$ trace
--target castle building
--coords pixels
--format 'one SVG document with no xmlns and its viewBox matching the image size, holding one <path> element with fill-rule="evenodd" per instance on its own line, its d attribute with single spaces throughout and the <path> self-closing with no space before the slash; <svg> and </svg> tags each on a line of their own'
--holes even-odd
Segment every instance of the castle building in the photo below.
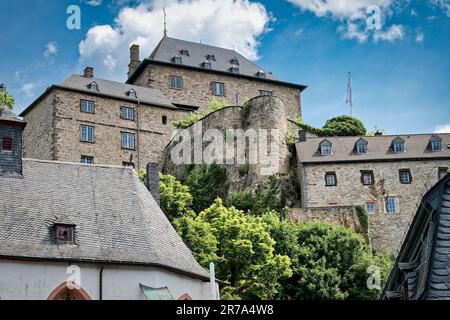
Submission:
<svg viewBox="0 0 450 320">
<path fill-rule="evenodd" d="M 8 110 L 0 108 L 0 136 L 2 140 L 0 170 L 0 300 L 51 300 L 72 299 L 85 300 L 202 299 L 212 299 L 209 274 L 198 263 L 171 225 L 157 203 L 133 169 L 119 166 L 91 165 L 41 160 L 23 159 L 20 147 L 20 137 L 24 124 Z M 151 181 L 151 185 L 158 185 L 159 181 Z M 149 174 L 150 179 L 158 174 Z"/>
<path fill-rule="evenodd" d="M 185 117 L 186 113 L 176 107 L 158 90 L 95 78 L 93 74 L 94 69 L 87 67 L 83 75 L 72 75 L 60 84 L 51 86 L 25 110 L 20 114 L 28 124 L 24 132 L 24 156 L 28 158 L 59 161 L 76 162 L 91 164 L 123 165 L 138 168 L 144 168 L 146 163 L 159 161 L 161 152 L 169 141 L 173 128 L 169 122 L 180 117 Z"/>
<path fill-rule="evenodd" d="M 368 137 L 310 137 L 300 134 L 300 140 L 296 145 L 299 168 L 298 173 L 300 184 L 302 208 L 335 208 L 362 205 L 366 207 L 370 218 L 371 238 L 375 249 L 393 254 L 397 251 L 422 195 L 431 186 L 447 174 L 450 163 L 450 134 L 427 134 L 392 136 L 379 135 Z"/>
<path fill-rule="evenodd" d="M 150 56 L 141 62 L 139 54 L 139 46 L 133 45 L 130 49 L 130 62 L 127 83 L 161 90 L 166 97 L 176 106 L 190 110 L 207 111 L 209 102 L 214 98 L 226 101 L 229 105 L 240 106 L 246 101 L 254 97 L 272 95 L 276 96 L 283 100 L 287 108 L 289 118 L 296 118 L 301 115 L 301 93 L 307 86 L 277 80 L 273 74 L 265 70 L 235 51 L 203 44 L 185 41 L 164 36 Z"/>
<path fill-rule="evenodd" d="M 72 75 L 60 84 L 52 85 L 28 107 L 20 114 L 28 124 L 24 132 L 24 156 L 29 158 L 58 161 L 79 162 L 87 164 L 99 164 L 133 166 L 137 169 L 145 168 L 147 162 L 162 162 L 164 149 L 173 136 L 175 128 L 171 125 L 171 121 L 185 118 L 190 113 L 207 111 L 210 101 L 214 98 L 225 101 L 230 104 L 241 105 L 252 97 L 277 95 L 287 104 L 287 118 L 295 118 L 301 114 L 300 93 L 307 87 L 276 80 L 273 75 L 265 71 L 235 51 L 164 37 L 149 58 L 141 62 L 139 58 L 139 46 L 133 45 L 130 49 L 129 80 L 125 83 L 114 82 L 94 77 L 94 68 L 87 67 L 82 75 Z"/>
</svg>

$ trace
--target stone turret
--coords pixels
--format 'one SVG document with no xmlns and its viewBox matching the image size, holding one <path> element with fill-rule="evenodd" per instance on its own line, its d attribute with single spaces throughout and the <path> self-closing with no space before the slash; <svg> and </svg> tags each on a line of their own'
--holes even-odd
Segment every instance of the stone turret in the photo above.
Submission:
<svg viewBox="0 0 450 320">
<path fill-rule="evenodd" d="M 14 113 L 5 106 L 0 106 L 0 175 L 20 176 L 22 173 L 22 134 L 25 127 L 26 123 L 23 121 Z"/>
</svg>

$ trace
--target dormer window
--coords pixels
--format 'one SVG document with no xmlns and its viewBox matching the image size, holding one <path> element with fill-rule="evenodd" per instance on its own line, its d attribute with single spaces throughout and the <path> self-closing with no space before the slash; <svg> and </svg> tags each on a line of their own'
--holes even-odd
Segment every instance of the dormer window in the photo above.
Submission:
<svg viewBox="0 0 450 320">
<path fill-rule="evenodd" d="M 267 79 L 266 74 L 264 70 L 259 70 L 257 74 L 257 77 L 262 79 L 266 79 L 266 77 Z"/>
<path fill-rule="evenodd" d="M 205 60 L 202 65 L 203 68 L 207 69 L 211 69 L 211 62 L 209 60 Z"/>
<path fill-rule="evenodd" d="M 74 225 L 60 224 L 56 224 L 55 227 L 55 235 L 56 241 L 57 243 L 68 244 L 75 244 L 75 227 Z"/>
<path fill-rule="evenodd" d="M 189 56 L 189 51 L 186 49 L 182 49 L 181 51 L 180 49 L 180 54 L 185 56 Z"/>
<path fill-rule="evenodd" d="M 235 65 L 230 68 L 230 72 L 233 73 L 239 74 L 239 67 L 238 67 Z"/>
<path fill-rule="evenodd" d="M 137 98 L 137 94 L 135 90 L 134 89 L 130 89 L 127 93 L 128 96 L 132 98 Z"/>
<path fill-rule="evenodd" d="M 432 136 L 429 143 L 429 147 L 432 152 L 438 152 L 442 151 L 442 138 L 441 138 L 438 136 Z"/>
<path fill-rule="evenodd" d="M 393 152 L 398 153 L 404 152 L 405 150 L 405 142 L 402 138 L 398 137 L 397 138 L 393 140 L 392 144 L 392 148 Z"/>
<path fill-rule="evenodd" d="M 212 61 L 216 61 L 215 56 L 216 55 L 209 53 L 211 54 L 209 54 L 206 56 L 207 60 Z"/>
<path fill-rule="evenodd" d="M 93 91 L 98 91 L 96 92 L 100 91 L 98 89 L 98 84 L 96 82 L 92 82 L 88 87 L 89 89 Z"/>
<path fill-rule="evenodd" d="M 322 156 L 327 156 L 332 154 L 332 143 L 330 142 L 331 141 L 325 140 L 320 143 L 319 151 Z"/>
<path fill-rule="evenodd" d="M 362 138 L 358 140 L 355 145 L 355 150 L 357 154 L 367 154 L 368 150 L 368 142 L 364 139 Z"/>
<path fill-rule="evenodd" d="M 231 59 L 230 63 L 235 66 L 239 66 L 240 65 L 238 60 L 235 56 L 233 59 Z"/>
<path fill-rule="evenodd" d="M 182 64 L 182 57 L 178 55 L 176 56 L 174 56 L 172 60 L 173 63 L 178 64 Z"/>
</svg>

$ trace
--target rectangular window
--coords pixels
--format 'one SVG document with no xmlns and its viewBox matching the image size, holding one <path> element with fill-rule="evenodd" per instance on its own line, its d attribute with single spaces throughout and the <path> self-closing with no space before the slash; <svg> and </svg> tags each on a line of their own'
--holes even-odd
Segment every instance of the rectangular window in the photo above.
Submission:
<svg viewBox="0 0 450 320">
<path fill-rule="evenodd" d="M 337 184 L 336 174 L 333 172 L 328 172 L 330 173 L 326 173 L 325 178 L 325 182 L 326 186 L 336 186 Z"/>
<path fill-rule="evenodd" d="M 85 142 L 94 143 L 95 138 L 94 131 L 94 127 L 92 126 L 84 125 L 80 125 L 80 133 L 81 137 L 80 138 L 82 142 Z"/>
<path fill-rule="evenodd" d="M 71 225 L 56 225 L 56 238 L 57 242 L 64 243 L 74 243 L 75 241 L 75 227 Z"/>
<path fill-rule="evenodd" d="M 321 148 L 321 155 L 331 155 L 331 146 L 327 145 L 322 145 Z"/>
<path fill-rule="evenodd" d="M 435 141 L 431 143 L 431 148 L 433 152 L 438 152 L 442 150 L 442 145 L 440 141 Z"/>
<path fill-rule="evenodd" d="M 365 144 L 357 144 L 357 153 L 360 154 L 366 154 L 367 152 L 367 145 Z"/>
<path fill-rule="evenodd" d="M 167 116 L 162 116 L 162 123 L 163 125 L 167 125 Z"/>
<path fill-rule="evenodd" d="M 412 178 L 411 173 L 409 169 L 402 169 L 399 171 L 399 175 L 400 181 L 402 184 L 410 184 L 412 180 Z"/>
<path fill-rule="evenodd" d="M 386 212 L 389 213 L 397 213 L 397 204 L 396 197 L 392 197 L 386 197 L 385 204 L 386 208 Z"/>
<path fill-rule="evenodd" d="M 375 212 L 375 204 L 373 203 L 367 203 L 366 205 L 366 209 L 368 214 L 374 214 Z"/>
<path fill-rule="evenodd" d="M 13 148 L 13 142 L 12 138 L 6 137 L 2 139 L 1 150 L 2 151 L 8 152 L 12 152 Z"/>
<path fill-rule="evenodd" d="M 260 91 L 260 96 L 272 96 L 273 94 L 271 91 L 261 90 Z"/>
<path fill-rule="evenodd" d="M 81 101 L 80 99 L 80 108 L 81 112 L 90 113 L 95 113 L 95 103 L 94 101 L 86 100 L 82 99 Z"/>
<path fill-rule="evenodd" d="M 447 174 L 448 172 L 448 168 L 441 167 L 440 169 L 439 167 L 438 174 L 438 179 L 440 180 L 444 178 Z"/>
<path fill-rule="evenodd" d="M 212 94 L 216 96 L 224 96 L 225 90 L 224 83 L 216 82 L 212 82 Z"/>
<path fill-rule="evenodd" d="M 402 143 L 394 143 L 394 152 L 397 153 L 404 152 L 404 144 Z"/>
<path fill-rule="evenodd" d="M 83 164 L 94 164 L 94 158 L 90 156 L 81 156 L 81 158 L 80 163 Z"/>
<path fill-rule="evenodd" d="M 170 87 L 174 89 L 181 90 L 183 87 L 183 81 L 181 76 L 170 76 Z"/>
<path fill-rule="evenodd" d="M 134 133 L 122 132 L 121 134 L 122 148 L 125 149 L 134 150 L 135 148 L 135 135 Z"/>
<path fill-rule="evenodd" d="M 130 120 L 134 121 L 135 116 L 135 112 L 134 108 L 128 107 L 121 107 L 120 112 L 121 114 L 121 118 L 126 120 Z"/>
<path fill-rule="evenodd" d="M 363 185 L 373 185 L 374 183 L 374 178 L 373 171 L 361 171 L 361 181 Z"/>
</svg>

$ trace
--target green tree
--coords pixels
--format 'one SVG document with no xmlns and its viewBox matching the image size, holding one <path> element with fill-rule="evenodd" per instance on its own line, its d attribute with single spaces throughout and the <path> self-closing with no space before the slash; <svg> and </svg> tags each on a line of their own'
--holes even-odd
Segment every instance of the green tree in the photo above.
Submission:
<svg viewBox="0 0 450 320">
<path fill-rule="evenodd" d="M 224 199 L 228 196 L 229 186 L 228 178 L 226 169 L 222 166 L 215 164 L 211 165 L 194 165 L 187 167 L 183 173 L 178 177 L 181 182 L 189 187 L 190 190 L 193 197 L 192 209 L 197 213 L 209 207 L 217 197 Z"/>
<path fill-rule="evenodd" d="M 3 88 L 4 89 L 0 89 L 0 106 L 4 106 L 5 105 L 10 109 L 12 110 L 15 104 L 15 101 L 13 97 Z"/>
<path fill-rule="evenodd" d="M 188 215 L 189 216 L 195 216 L 193 209 L 192 211 L 193 198 L 188 187 L 180 183 L 174 176 L 168 175 L 160 174 L 160 200 L 161 208 L 166 215 L 169 219 L 171 221 L 182 216 Z"/>
<path fill-rule="evenodd" d="M 359 136 L 366 135 L 367 131 L 362 122 L 356 118 L 351 116 L 343 115 L 331 119 L 327 121 L 323 128 L 323 132 L 324 136 Z"/>
<path fill-rule="evenodd" d="M 171 122 L 174 127 L 180 129 L 185 129 L 209 114 L 224 108 L 229 104 L 224 100 L 218 100 L 214 98 L 209 102 L 209 108 L 207 112 L 195 113 L 190 114 L 189 116 L 183 119 L 179 120 L 175 120 Z"/>
<path fill-rule="evenodd" d="M 291 275 L 290 260 L 288 256 L 275 254 L 275 243 L 268 230 L 268 225 L 259 217 L 247 215 L 233 207 L 227 208 L 223 205 L 222 200 L 218 198 L 213 205 L 202 212 L 194 219 L 210 224 L 217 241 L 216 264 L 217 277 L 226 283 L 222 291 L 223 298 L 260 299 L 267 299 L 274 298 L 278 290 L 280 279 Z M 194 252 L 198 250 L 191 248 Z"/>
</svg>

